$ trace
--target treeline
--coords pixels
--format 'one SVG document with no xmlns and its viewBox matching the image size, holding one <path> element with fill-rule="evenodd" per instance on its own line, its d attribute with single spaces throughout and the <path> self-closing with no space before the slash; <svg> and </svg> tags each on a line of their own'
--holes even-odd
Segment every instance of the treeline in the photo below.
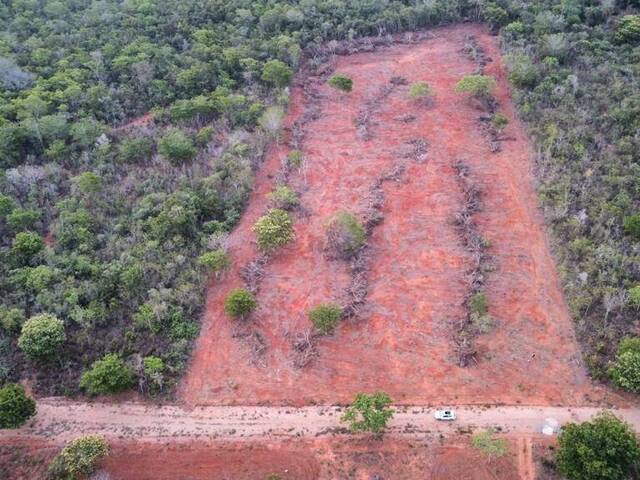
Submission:
<svg viewBox="0 0 640 480">
<path fill-rule="evenodd" d="M 338 0 L 264 1 L 235 0 L 92 1 L 11 0 L 0 5 L 0 384 L 33 373 L 40 393 L 71 394 L 79 391 L 81 373 L 124 367 L 123 385 L 136 385 L 143 391 L 168 391 L 184 367 L 199 326 L 205 282 L 211 272 L 211 252 L 224 252 L 225 236 L 239 219 L 265 144 L 277 134 L 288 96 L 287 86 L 303 55 L 327 40 L 386 34 L 466 20 L 487 22 L 501 36 L 519 109 L 536 140 L 542 203 L 556 234 L 563 277 L 581 338 L 594 373 L 603 374 L 620 338 L 635 331 L 640 303 L 640 216 L 639 150 L 640 102 L 638 83 L 640 27 L 633 12 L 639 3 L 574 0 L 533 2 Z M 45 356 L 31 355 L 41 329 L 60 339 Z"/>
</svg>

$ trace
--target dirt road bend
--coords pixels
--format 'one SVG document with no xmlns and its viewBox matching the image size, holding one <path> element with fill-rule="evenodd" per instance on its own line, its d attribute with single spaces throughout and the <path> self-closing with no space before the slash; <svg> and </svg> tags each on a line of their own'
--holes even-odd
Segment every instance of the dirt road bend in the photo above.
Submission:
<svg viewBox="0 0 640 480">
<path fill-rule="evenodd" d="M 119 440 L 132 439 L 148 441 L 192 441 L 196 439 L 208 439 L 241 441 L 259 438 L 313 437 L 342 433 L 344 426 L 339 420 L 344 408 L 333 406 L 311 406 L 300 408 L 235 406 L 210 406 L 187 409 L 177 406 L 159 406 L 134 403 L 116 404 L 75 402 L 61 399 L 44 399 L 39 402 L 37 415 L 20 430 L 0 430 L 0 441 L 16 438 L 38 438 L 61 443 L 78 436 L 92 433 Z M 434 408 L 423 406 L 395 407 L 395 416 L 390 423 L 389 434 L 404 437 L 417 437 L 431 433 L 451 434 L 493 427 L 505 433 L 522 436 L 539 433 L 546 418 L 552 417 L 561 422 L 589 420 L 601 410 L 593 407 L 498 406 L 494 407 L 462 406 L 456 407 L 458 418 L 455 422 L 445 423 L 434 420 Z M 613 412 L 631 423 L 636 429 L 640 429 L 640 409 L 618 409 Z"/>
</svg>

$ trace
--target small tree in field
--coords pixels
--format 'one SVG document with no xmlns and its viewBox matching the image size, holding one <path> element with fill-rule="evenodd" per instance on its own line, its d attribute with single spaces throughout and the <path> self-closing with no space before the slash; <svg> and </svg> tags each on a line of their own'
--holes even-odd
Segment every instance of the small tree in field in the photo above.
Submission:
<svg viewBox="0 0 640 480">
<path fill-rule="evenodd" d="M 268 252 L 285 245 L 295 239 L 295 234 L 293 228 L 293 221 L 289 213 L 282 209 L 272 208 L 254 224 L 253 229 L 257 236 L 257 240 L 258 248 L 264 252 Z"/>
<path fill-rule="evenodd" d="M 36 413 L 36 405 L 34 400 L 27 395 L 22 385 L 16 384 L 7 384 L 0 389 L 0 429 L 9 428 L 16 428 L 22 425 L 31 417 Z"/>
<path fill-rule="evenodd" d="M 313 308 L 309 313 L 309 317 L 315 327 L 321 334 L 326 335 L 332 333 L 341 317 L 343 312 L 343 310 L 341 306 L 334 304 L 321 304 Z"/>
<path fill-rule="evenodd" d="M 356 253 L 366 242 L 366 232 L 364 227 L 354 215 L 348 212 L 338 212 L 330 221 L 327 226 L 326 234 L 327 238 L 327 248 L 331 250 L 340 258 L 348 259 Z"/>
<path fill-rule="evenodd" d="M 271 84 L 279 88 L 283 88 L 289 84 L 293 76 L 293 72 L 286 64 L 279 60 L 271 60 L 265 63 L 262 74 L 261 79 L 266 82 Z"/>
<path fill-rule="evenodd" d="M 257 308 L 257 303 L 253 295 L 248 291 L 244 289 L 235 289 L 226 297 L 224 308 L 226 313 L 233 318 L 243 318 Z"/>
<path fill-rule="evenodd" d="M 131 387 L 133 383 L 133 374 L 131 370 L 117 354 L 107 354 L 100 360 L 93 363 L 90 369 L 82 374 L 80 382 L 80 386 L 86 390 L 90 395 L 118 393 Z"/>
<path fill-rule="evenodd" d="M 556 457 L 558 469 L 568 480 L 625 480 L 630 478 L 633 470 L 640 460 L 640 448 L 635 433 L 630 426 L 610 413 L 602 413 L 593 420 L 579 424 L 571 423 L 564 425 L 558 439 L 558 447 Z"/>
<path fill-rule="evenodd" d="M 409 89 L 409 96 L 412 100 L 420 102 L 425 102 L 432 98 L 434 94 L 430 86 L 425 81 L 419 81 L 412 84 Z"/>
<path fill-rule="evenodd" d="M 352 79 L 347 76 L 340 74 L 336 74 L 329 79 L 328 84 L 330 87 L 346 92 L 351 92 L 353 87 L 353 83 Z"/>
<path fill-rule="evenodd" d="M 385 392 L 377 392 L 371 395 L 363 393 L 358 393 L 354 401 L 346 410 L 341 419 L 342 422 L 348 422 L 352 432 L 369 432 L 377 434 L 381 434 L 386 427 L 387 423 L 393 416 L 393 410 L 387 407 L 391 404 L 391 399 Z"/>
<path fill-rule="evenodd" d="M 467 75 L 458 82 L 455 87 L 456 92 L 461 93 L 469 93 L 472 97 L 485 102 L 493 100 L 492 91 L 496 88 L 497 84 L 493 77 L 484 75 Z"/>
<path fill-rule="evenodd" d="M 68 443 L 63 449 L 60 454 L 55 457 L 49 467 L 49 476 L 55 478 L 61 478 L 74 480 L 82 478 L 92 474 L 96 469 L 100 460 L 109 454 L 109 446 L 107 442 L 103 437 L 95 435 L 89 435 L 78 438 Z"/>
<path fill-rule="evenodd" d="M 198 263 L 206 267 L 211 271 L 218 275 L 229 267 L 231 263 L 229 256 L 222 248 L 203 253 L 198 259 Z"/>
<path fill-rule="evenodd" d="M 179 166 L 191 160 L 197 153 L 192 141 L 182 130 L 176 129 L 170 129 L 160 140 L 158 146 L 159 153 L 171 163 L 175 166 Z"/>
</svg>

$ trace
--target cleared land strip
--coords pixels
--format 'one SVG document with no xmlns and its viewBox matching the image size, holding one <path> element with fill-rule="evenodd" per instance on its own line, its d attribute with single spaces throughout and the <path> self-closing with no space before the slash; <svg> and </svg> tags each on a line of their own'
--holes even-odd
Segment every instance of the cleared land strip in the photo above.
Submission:
<svg viewBox="0 0 640 480">
<path fill-rule="evenodd" d="M 312 437 L 344 432 L 344 425 L 338 421 L 343 408 L 330 406 L 311 406 L 302 408 L 235 406 L 215 406 L 186 409 L 176 406 L 160 406 L 130 403 L 121 404 L 85 403 L 54 399 L 44 399 L 39 402 L 37 416 L 20 430 L 0 430 L 0 441 L 18 437 L 47 439 L 58 442 L 63 442 L 82 434 L 97 433 L 113 439 L 132 439 L 150 441 L 187 441 L 197 439 L 212 439 L 234 441 L 255 439 L 259 437 L 277 438 L 290 437 Z M 453 433 L 493 427 L 510 434 L 527 435 L 539 433 L 546 418 L 552 417 L 562 424 L 569 421 L 585 421 L 601 410 L 594 407 L 540 407 L 534 406 L 456 407 L 458 418 L 455 422 L 447 423 L 436 421 L 433 416 L 434 408 L 417 406 L 411 407 L 397 407 L 388 434 L 402 436 L 417 436 L 433 433 Z M 617 409 L 615 413 L 640 430 L 640 409 Z"/>
</svg>

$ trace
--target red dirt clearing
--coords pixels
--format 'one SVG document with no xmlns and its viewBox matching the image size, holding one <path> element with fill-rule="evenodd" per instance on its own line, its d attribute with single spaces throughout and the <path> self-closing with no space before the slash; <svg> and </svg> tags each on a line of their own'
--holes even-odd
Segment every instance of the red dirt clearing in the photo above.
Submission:
<svg viewBox="0 0 640 480">
<path fill-rule="evenodd" d="M 251 225 L 266 209 L 266 195 L 273 187 L 273 178 L 288 150 L 284 142 L 272 147 L 256 180 L 255 189 L 246 213 L 229 240 L 234 270 L 210 286 L 203 329 L 180 393 L 188 404 L 298 404 L 348 402 L 359 391 L 385 390 L 397 403 L 414 404 L 441 403 L 580 404 L 595 396 L 583 368 L 537 205 L 530 148 L 524 128 L 515 116 L 496 39 L 479 26 L 464 25 L 433 30 L 433 37 L 414 45 L 396 45 L 371 52 L 334 57 L 335 71 L 349 75 L 354 80 L 354 91 L 345 95 L 321 84 L 320 118 L 307 124 L 303 148 L 306 166 L 290 180 L 309 216 L 296 214 L 296 242 L 275 255 L 266 268 L 266 275 L 257 296 L 260 307 L 250 320 L 266 340 L 267 352 L 259 362 L 253 361 L 246 340 L 233 337 L 235 323 L 222 312 L 224 299 L 231 289 L 241 286 L 238 269 L 257 256 Z M 385 182 L 384 222 L 372 231 L 368 301 L 359 321 L 342 323 L 333 336 L 318 340 L 319 357 L 303 370 L 293 367 L 291 341 L 295 333 L 311 327 L 306 312 L 320 302 L 345 301 L 344 291 L 351 281 L 346 263 L 327 259 L 323 252 L 326 219 L 340 209 L 362 213 L 364 199 L 375 179 L 401 161 L 408 167 L 399 182 Z M 486 290 L 495 328 L 476 339 L 479 364 L 468 368 L 457 367 L 451 323 L 464 315 L 465 273 L 472 263 L 452 222 L 463 197 L 453 164 L 460 159 L 470 167 L 470 176 L 481 186 L 483 209 L 476 217 L 480 234 L 490 242 L 496 270 L 489 274 Z M 462 52 L 467 34 L 473 34 L 492 60 L 484 72 L 497 77 L 500 109 L 510 120 L 501 152 L 493 154 L 477 120 L 481 112 L 453 89 L 459 78 L 475 71 L 475 63 Z M 408 99 L 408 86 L 397 86 L 373 114 L 370 140 L 359 139 L 354 122 L 359 112 L 396 75 L 410 82 L 427 81 L 437 95 L 433 106 L 420 106 Z M 422 163 L 402 158 L 409 140 L 422 138 L 429 144 L 427 159 Z M 303 93 L 298 78 L 286 122 L 289 126 L 303 113 Z M 409 123 L 398 120 L 407 113 L 416 117 Z"/>
</svg>

